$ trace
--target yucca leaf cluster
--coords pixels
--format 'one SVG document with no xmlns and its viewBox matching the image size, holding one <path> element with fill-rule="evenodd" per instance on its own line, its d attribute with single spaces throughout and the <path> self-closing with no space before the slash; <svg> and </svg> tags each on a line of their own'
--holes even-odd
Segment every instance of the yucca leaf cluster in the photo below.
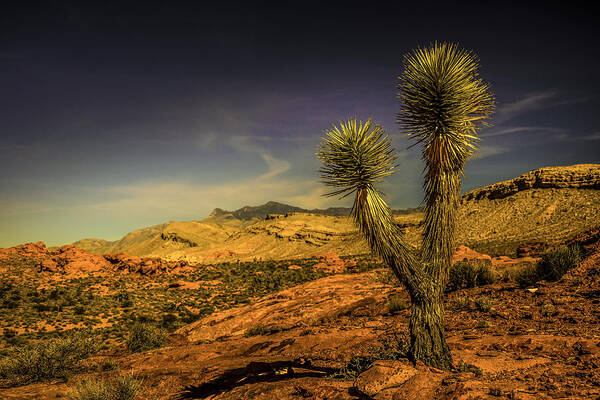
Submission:
<svg viewBox="0 0 600 400">
<path fill-rule="evenodd" d="M 398 121 L 407 134 L 423 144 L 423 158 L 428 165 L 442 171 L 447 170 L 462 169 L 465 161 L 475 148 L 474 142 L 477 137 L 477 128 L 486 124 L 485 120 L 493 110 L 494 100 L 488 85 L 478 77 L 478 58 L 473 52 L 460 49 L 455 44 L 435 43 L 429 47 L 416 49 L 404 56 L 404 72 L 400 77 L 398 86 L 401 105 Z"/>
<path fill-rule="evenodd" d="M 368 120 L 364 122 L 351 119 L 327 130 L 318 155 L 323 162 L 321 173 L 324 184 L 338 188 L 327 195 L 332 196 L 341 195 L 348 196 L 357 190 L 369 188 L 394 172 L 396 156 L 389 140 L 381 127 Z"/>
</svg>

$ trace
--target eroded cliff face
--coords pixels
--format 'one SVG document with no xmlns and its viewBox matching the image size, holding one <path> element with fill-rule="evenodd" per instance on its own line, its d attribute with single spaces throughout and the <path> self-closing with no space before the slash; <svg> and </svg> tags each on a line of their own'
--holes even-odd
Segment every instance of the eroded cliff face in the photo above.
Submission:
<svg viewBox="0 0 600 400">
<path fill-rule="evenodd" d="M 463 196 L 463 203 L 470 200 L 491 199 L 501 199 L 512 195 L 520 191 L 531 189 L 564 189 L 568 188 L 575 189 L 600 189 L 600 164 L 577 164 L 579 165 L 540 168 L 529 172 L 513 179 L 500 182 L 470 191 Z"/>
</svg>

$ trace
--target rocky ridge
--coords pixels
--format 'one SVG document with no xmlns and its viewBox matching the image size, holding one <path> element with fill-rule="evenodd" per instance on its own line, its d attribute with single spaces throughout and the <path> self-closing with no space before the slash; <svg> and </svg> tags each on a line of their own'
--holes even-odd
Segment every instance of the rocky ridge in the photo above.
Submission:
<svg viewBox="0 0 600 400">
<path fill-rule="evenodd" d="M 564 189 L 568 188 L 575 189 L 600 189 L 600 164 L 580 164 L 576 165 L 568 166 L 547 167 L 533 170 L 516 178 L 500 182 L 471 191 L 465 194 L 462 198 L 463 203 L 470 200 L 490 199 L 491 200 L 504 198 L 512 195 L 520 191 L 531 189 Z"/>
</svg>

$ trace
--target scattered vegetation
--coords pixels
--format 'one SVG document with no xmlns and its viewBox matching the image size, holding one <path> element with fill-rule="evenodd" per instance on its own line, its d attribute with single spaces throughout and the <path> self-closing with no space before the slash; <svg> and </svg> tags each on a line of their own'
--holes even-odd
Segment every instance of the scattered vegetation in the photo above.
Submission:
<svg viewBox="0 0 600 400">
<path fill-rule="evenodd" d="M 151 322 L 166 332 L 170 332 L 209 314 L 243 304 L 247 304 L 255 298 L 328 275 L 321 271 L 314 271 L 313 266 L 319 262 L 318 258 L 290 260 L 243 262 L 226 262 L 180 275 L 157 275 L 152 277 L 150 285 L 148 278 L 132 274 L 109 277 L 90 276 L 51 282 L 44 280 L 35 267 L 35 261 L 20 257 L 14 257 L 7 260 L 0 260 L 0 267 L 4 267 L 11 272 L 0 276 L 0 355 L 14 347 L 22 347 L 29 343 L 58 338 L 77 330 L 93 329 L 102 349 L 114 348 L 125 343 L 130 335 L 129 330 L 134 322 Z M 352 272 L 365 271 L 382 266 L 370 256 L 355 257 L 357 264 Z M 172 284 L 179 281 L 196 282 L 208 282 L 194 290 L 184 289 Z M 302 268 L 289 270 L 288 266 L 294 264 Z"/>
<path fill-rule="evenodd" d="M 487 285 L 495 282 L 497 278 L 489 263 L 470 261 L 458 261 L 449 270 L 449 275 L 446 287 L 446 292 L 454 291 L 465 288 Z"/>
<path fill-rule="evenodd" d="M 32 345 L 14 349 L 10 355 L 0 360 L 0 379 L 6 379 L 12 386 L 53 379 L 66 379 L 80 367 L 80 361 L 86 358 L 97 350 L 94 338 L 78 335 L 70 338 L 50 340 Z"/>
<path fill-rule="evenodd" d="M 331 377 L 346 380 L 355 378 L 370 367 L 376 360 L 396 360 L 406 358 L 408 354 L 410 343 L 407 337 L 403 335 L 393 335 L 380 338 L 380 346 L 372 346 L 367 349 L 367 355 L 358 355 L 352 356 L 348 362 L 338 371 Z"/>
<path fill-rule="evenodd" d="M 164 343 L 166 339 L 164 331 L 153 324 L 146 322 L 136 322 L 132 327 L 126 344 L 128 350 L 134 353 L 153 349 L 161 347 Z"/>
<path fill-rule="evenodd" d="M 71 389 L 67 396 L 68 400 L 133 400 L 139 391 L 142 382 L 132 375 L 124 375 L 112 380 L 86 379 L 81 381 Z"/>
</svg>

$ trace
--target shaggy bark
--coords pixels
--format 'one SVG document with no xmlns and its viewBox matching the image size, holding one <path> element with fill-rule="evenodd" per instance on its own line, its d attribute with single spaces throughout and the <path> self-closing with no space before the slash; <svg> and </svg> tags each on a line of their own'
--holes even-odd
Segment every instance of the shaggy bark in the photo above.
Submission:
<svg viewBox="0 0 600 400">
<path fill-rule="evenodd" d="M 443 303 L 439 294 L 428 298 L 413 298 L 411 318 L 409 323 L 410 341 L 409 357 L 414 362 L 420 360 L 427 365 L 444 370 L 450 370 L 452 366 L 452 358 L 450 350 L 445 339 L 445 335 L 443 313 L 444 315 Z"/>
</svg>

